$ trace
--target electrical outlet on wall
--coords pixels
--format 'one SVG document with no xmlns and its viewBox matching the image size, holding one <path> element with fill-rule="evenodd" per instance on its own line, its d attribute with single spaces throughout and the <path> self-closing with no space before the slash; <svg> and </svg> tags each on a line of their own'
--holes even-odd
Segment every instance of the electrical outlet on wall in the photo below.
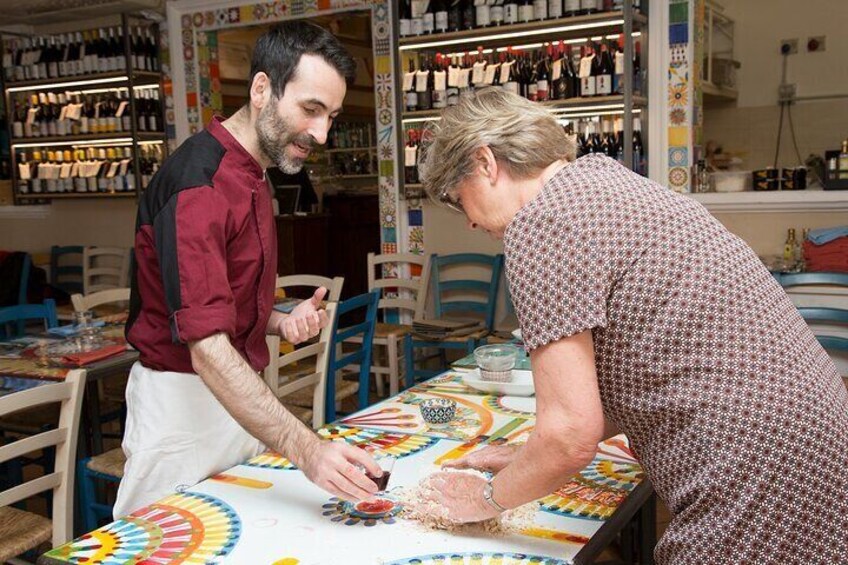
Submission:
<svg viewBox="0 0 848 565">
<path fill-rule="evenodd" d="M 798 50 L 798 41 L 797 37 L 792 39 L 787 39 L 781 40 L 780 45 L 780 54 L 784 55 L 789 54 L 797 54 Z"/>
<path fill-rule="evenodd" d="M 807 43 L 807 52 L 824 52 L 826 44 L 826 36 L 813 36 L 808 38 Z"/>
<path fill-rule="evenodd" d="M 778 96 L 780 100 L 786 100 L 794 98 L 797 92 L 796 83 L 788 83 L 779 85 L 778 90 Z"/>
</svg>

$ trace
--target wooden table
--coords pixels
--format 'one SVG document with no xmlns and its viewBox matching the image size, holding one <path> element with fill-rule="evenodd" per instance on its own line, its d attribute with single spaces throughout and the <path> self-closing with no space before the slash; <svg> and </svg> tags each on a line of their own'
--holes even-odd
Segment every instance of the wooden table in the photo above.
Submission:
<svg viewBox="0 0 848 565">
<path fill-rule="evenodd" d="M 651 487 L 622 435 L 602 443 L 593 462 L 555 493 L 539 501 L 533 523 L 520 532 L 501 536 L 461 535 L 429 530 L 398 515 L 399 504 L 391 504 L 387 512 L 375 515 L 333 497 L 309 482 L 288 460 L 268 452 L 46 553 L 38 562 L 43 565 L 82 563 L 89 565 L 148 562 L 202 562 L 281 565 L 346 563 L 367 565 L 457 564 L 502 565 L 590 563 L 619 532 L 630 537 L 632 519 L 651 497 Z M 495 397 L 465 388 L 457 374 L 449 372 L 320 430 L 323 437 L 389 453 L 397 457 L 388 490 L 412 486 L 446 462 L 491 442 L 512 443 L 524 441 L 535 423 L 535 403 L 533 398 Z M 425 397 L 450 396 L 460 404 L 457 424 L 446 430 L 432 430 L 419 417 L 416 405 Z"/>
</svg>

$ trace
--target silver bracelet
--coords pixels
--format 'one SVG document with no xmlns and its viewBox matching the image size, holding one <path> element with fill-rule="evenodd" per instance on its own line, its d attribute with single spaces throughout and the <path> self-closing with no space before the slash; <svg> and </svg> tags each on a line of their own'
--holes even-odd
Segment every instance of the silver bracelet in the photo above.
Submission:
<svg viewBox="0 0 848 565">
<path fill-rule="evenodd" d="M 483 496 L 485 501 L 496 510 L 500 513 L 507 511 L 507 509 L 499 504 L 493 497 L 493 486 L 492 481 L 494 480 L 494 476 L 493 478 L 486 482 L 483 488 Z"/>
</svg>

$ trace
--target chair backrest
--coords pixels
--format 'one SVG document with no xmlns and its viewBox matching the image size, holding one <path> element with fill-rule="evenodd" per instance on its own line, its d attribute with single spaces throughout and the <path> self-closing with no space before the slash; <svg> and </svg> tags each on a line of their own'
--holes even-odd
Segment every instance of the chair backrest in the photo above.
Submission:
<svg viewBox="0 0 848 565">
<path fill-rule="evenodd" d="M 0 509 L 45 491 L 53 490 L 52 524 L 53 528 L 52 545 L 56 547 L 68 541 L 73 535 L 73 509 L 74 473 L 81 404 L 86 377 L 85 370 L 72 370 L 68 374 L 63 382 L 43 385 L 0 397 L 0 418 L 12 413 L 46 404 L 61 402 L 60 418 L 57 428 L 18 440 L 0 447 L 0 464 L 35 451 L 55 447 L 55 466 L 53 472 L 10 488 L 0 492 Z"/>
<path fill-rule="evenodd" d="M 58 324 L 55 301 L 52 299 L 46 299 L 43 304 L 26 304 L 0 308 L 0 328 L 5 329 L 7 337 L 18 337 L 24 334 L 26 321 L 37 320 L 43 320 L 45 329 L 56 327 Z"/>
<path fill-rule="evenodd" d="M 58 288 L 70 294 L 77 293 L 82 293 L 84 289 L 83 282 L 83 262 L 84 246 L 57 246 L 55 245 L 51 247 L 50 264 L 50 282 L 53 287 Z"/>
<path fill-rule="evenodd" d="M 332 302 L 327 304 L 326 309 L 330 322 L 319 335 L 318 341 L 301 347 L 290 353 L 280 356 L 280 337 L 276 335 L 266 335 L 266 342 L 269 348 L 270 362 L 263 373 L 264 380 L 275 395 L 281 400 L 286 396 L 307 387 L 314 387 L 313 398 L 313 428 L 317 428 L 325 424 L 325 405 L 329 356 L 332 339 L 333 327 L 336 317 L 337 304 Z M 315 369 L 289 381 L 280 376 L 281 369 L 303 361 L 304 365 Z"/>
<path fill-rule="evenodd" d="M 809 286 L 823 287 L 834 286 L 848 288 L 848 274 L 844 273 L 818 272 L 781 274 L 778 280 L 784 288 L 795 288 Z M 848 336 L 848 309 L 827 307 L 809 306 L 799 306 L 798 311 L 807 322 L 813 322 L 830 326 L 839 326 L 843 333 Z M 826 350 L 848 351 L 848 337 L 838 335 L 829 335 L 832 330 L 813 327 L 816 337 Z"/>
<path fill-rule="evenodd" d="M 339 371 L 350 365 L 359 365 L 359 378 L 358 405 L 360 409 L 367 407 L 372 354 L 373 337 L 375 332 L 378 306 L 380 299 L 380 292 L 376 290 L 345 300 L 339 304 L 334 324 L 329 359 L 325 416 L 330 423 L 336 418 L 335 401 L 335 382 Z M 355 324 L 342 327 L 346 320 L 342 320 L 342 316 L 350 315 L 358 320 Z M 353 347 L 353 350 L 343 351 L 343 343 L 354 338 L 361 338 L 361 343 L 344 344 L 345 347 Z"/>
<path fill-rule="evenodd" d="M 83 293 L 87 295 L 102 290 L 114 288 L 123 288 L 128 287 L 131 252 L 130 248 L 106 247 L 86 247 L 83 252 Z"/>
<path fill-rule="evenodd" d="M 440 256 L 436 254 L 431 255 L 433 294 L 436 318 L 449 317 L 455 314 L 470 314 L 482 316 L 487 330 L 493 331 L 498 289 L 504 258 L 502 254 L 493 255 L 469 253 Z M 444 278 L 445 274 L 455 269 L 476 267 L 488 270 L 488 279 Z M 449 298 L 460 294 L 463 298 Z"/>
<path fill-rule="evenodd" d="M 93 309 L 104 304 L 109 304 L 123 302 L 129 303 L 131 291 L 130 288 L 113 288 L 115 289 L 104 290 L 85 295 L 79 294 L 75 294 L 71 296 L 73 307 L 75 312 L 81 312 Z"/>
<path fill-rule="evenodd" d="M 28 300 L 27 296 L 28 290 L 29 280 L 31 273 L 32 260 L 30 255 L 27 252 L 23 258 L 21 274 L 18 290 L 18 304 L 27 304 Z"/>
<path fill-rule="evenodd" d="M 338 302 L 340 298 L 344 281 L 344 277 L 338 277 L 330 278 L 317 275 L 300 274 L 277 277 L 276 281 L 275 288 L 308 287 L 314 290 L 322 286 L 329 289 L 325 300 L 329 302 Z"/>
<path fill-rule="evenodd" d="M 430 260 L 428 256 L 411 254 L 377 254 L 369 253 L 367 257 L 368 269 L 368 291 L 379 290 L 384 297 L 388 289 L 395 289 L 409 291 L 411 297 L 402 296 L 380 299 L 377 309 L 381 311 L 394 309 L 411 313 L 413 318 L 423 318 L 425 313 L 427 294 L 430 272 Z M 393 278 L 383 277 L 383 268 L 384 264 L 395 264 L 399 266 L 408 266 L 410 273 L 410 278 Z"/>
</svg>

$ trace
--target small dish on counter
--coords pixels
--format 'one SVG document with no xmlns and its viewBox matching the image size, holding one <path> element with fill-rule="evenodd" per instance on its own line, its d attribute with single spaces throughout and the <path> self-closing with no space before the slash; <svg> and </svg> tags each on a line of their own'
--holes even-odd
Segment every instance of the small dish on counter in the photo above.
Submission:
<svg viewBox="0 0 848 565">
<path fill-rule="evenodd" d="M 535 392 L 533 381 L 532 372 L 528 370 L 512 369 L 512 380 L 509 382 L 498 382 L 483 379 L 479 369 L 474 369 L 462 374 L 462 380 L 465 385 L 480 391 L 498 395 L 513 396 L 533 396 Z"/>
</svg>

